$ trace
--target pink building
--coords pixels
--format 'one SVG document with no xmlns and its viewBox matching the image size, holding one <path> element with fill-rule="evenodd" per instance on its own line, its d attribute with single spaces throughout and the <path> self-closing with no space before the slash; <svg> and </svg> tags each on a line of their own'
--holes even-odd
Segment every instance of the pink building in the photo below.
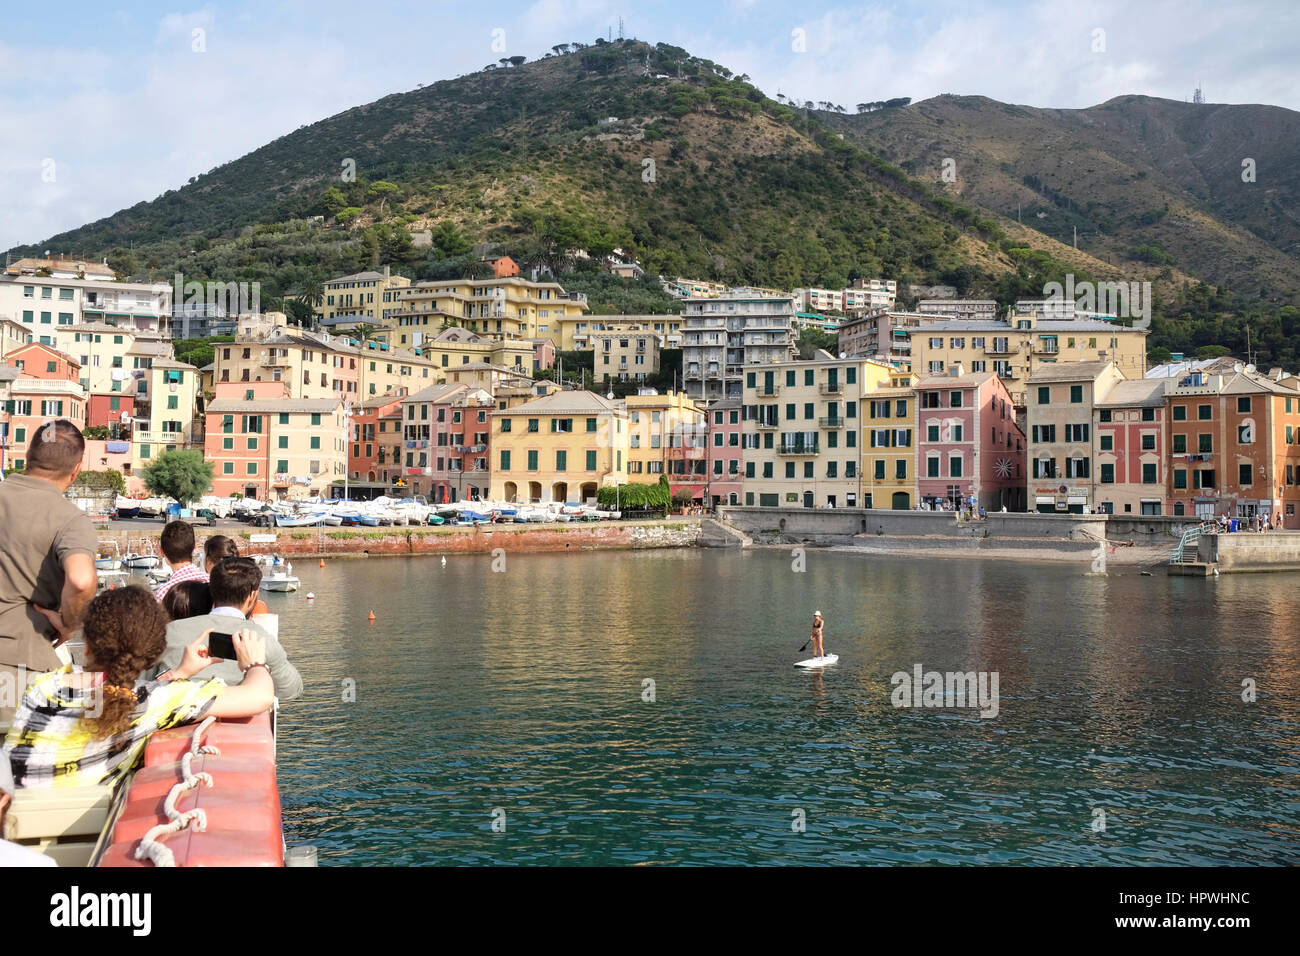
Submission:
<svg viewBox="0 0 1300 956">
<path fill-rule="evenodd" d="M 0 468 L 25 468 L 28 448 L 41 424 L 65 418 L 81 429 L 85 428 L 86 393 L 79 383 L 80 364 L 66 355 L 40 343 L 32 343 L 13 350 L 6 357 L 7 365 L 0 376 Z"/>
<path fill-rule="evenodd" d="M 730 399 L 712 403 L 707 410 L 706 438 L 707 442 L 706 477 L 707 504 L 714 506 L 722 504 L 741 504 L 744 460 L 741 399 Z"/>
<path fill-rule="evenodd" d="M 488 498 L 490 477 L 488 448 L 491 428 L 488 416 L 496 407 L 490 392 L 465 383 L 429 387 L 402 399 L 402 468 L 410 495 L 423 494 L 435 503 Z"/>
<path fill-rule="evenodd" d="M 918 494 L 921 502 L 932 507 L 944 501 L 957 508 L 973 494 L 980 507 L 991 510 L 1025 511 L 1025 477 L 1026 445 L 1024 433 L 1017 424 L 1011 397 L 1001 379 L 994 373 L 963 374 L 961 365 L 952 367 L 952 374 L 922 378 L 916 386 L 918 406 L 917 419 Z"/>
<path fill-rule="evenodd" d="M 1166 470 L 1166 451 L 1163 446 L 1166 424 L 1165 379 L 1144 379 L 1117 382 L 1094 403 L 1095 458 L 1097 467 L 1095 500 L 1098 508 L 1110 514 L 1132 514 L 1159 515 L 1164 513 Z"/>
</svg>

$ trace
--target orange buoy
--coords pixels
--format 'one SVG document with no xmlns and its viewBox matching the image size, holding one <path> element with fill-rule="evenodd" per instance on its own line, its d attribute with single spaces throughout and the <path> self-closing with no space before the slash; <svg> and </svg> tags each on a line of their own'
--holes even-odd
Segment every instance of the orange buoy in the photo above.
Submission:
<svg viewBox="0 0 1300 956">
<path fill-rule="evenodd" d="M 372 622 L 376 619 L 376 617 L 372 609 L 368 616 L 368 620 Z"/>
<path fill-rule="evenodd" d="M 319 562 L 319 567 L 323 568 L 325 567 L 325 563 L 323 558 L 321 558 Z"/>
</svg>

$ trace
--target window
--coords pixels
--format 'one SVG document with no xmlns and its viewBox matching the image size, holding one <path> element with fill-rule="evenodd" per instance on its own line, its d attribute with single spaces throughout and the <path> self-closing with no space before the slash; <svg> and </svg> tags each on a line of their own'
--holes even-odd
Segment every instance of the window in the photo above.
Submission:
<svg viewBox="0 0 1300 956">
<path fill-rule="evenodd" d="M 921 396 L 923 409 L 936 409 L 940 407 L 939 396 L 939 392 L 923 392 Z"/>
<path fill-rule="evenodd" d="M 1251 396 L 1239 396 L 1237 400 L 1237 409 L 1238 413 L 1250 413 L 1251 409 Z"/>
<path fill-rule="evenodd" d="M 1176 489 L 1187 489 L 1187 471 L 1183 469 L 1175 469 L 1173 477 L 1174 477 L 1173 486 Z"/>
<path fill-rule="evenodd" d="M 804 420 L 810 420 L 815 418 L 815 407 L 816 403 L 804 403 Z"/>
<path fill-rule="evenodd" d="M 927 456 L 927 477 L 934 478 L 939 477 L 939 458 L 937 455 Z"/>
<path fill-rule="evenodd" d="M 1239 485 L 1246 486 L 1253 484 L 1253 469 L 1251 464 L 1241 464 L 1239 467 Z"/>
<path fill-rule="evenodd" d="M 896 417 L 903 418 L 907 417 L 907 400 L 903 399 L 895 401 L 895 413 Z M 849 403 L 851 409 L 854 407 L 855 403 Z M 853 412 L 850 410 L 849 417 L 853 417 Z"/>
<path fill-rule="evenodd" d="M 228 475 L 233 475 L 234 471 L 234 467 L 233 462 L 228 461 L 223 463 L 223 474 Z M 143 453 L 149 446 L 144 446 L 142 449 L 142 457 L 149 457 Z"/>
<path fill-rule="evenodd" d="M 539 452 L 536 450 L 529 450 L 527 453 L 527 471 L 538 471 L 538 458 Z"/>
<path fill-rule="evenodd" d="M 1109 464 L 1103 463 L 1100 467 L 1100 482 L 1104 484 L 1114 483 L 1114 464 Z"/>
<path fill-rule="evenodd" d="M 1041 405 L 1050 404 L 1050 387 L 1044 386 L 1040 386 L 1037 390 L 1037 403 Z"/>
<path fill-rule="evenodd" d="M 289 446 L 288 441 L 288 436 L 282 435 L 278 437 L 278 443 L 277 447 L 280 449 L 288 449 Z"/>
<path fill-rule="evenodd" d="M 804 464 L 803 474 L 804 478 L 809 479 L 814 478 L 814 463 L 810 461 L 806 461 Z"/>
<path fill-rule="evenodd" d="M 962 407 L 962 392 L 958 391 L 954 391 L 950 393 L 950 408 L 957 408 Z"/>
<path fill-rule="evenodd" d="M 588 471 L 595 471 L 597 468 L 597 452 L 594 450 L 587 450 L 585 453 L 585 469 Z M 720 465 L 720 461 L 716 463 Z"/>
<path fill-rule="evenodd" d="M 246 471 L 247 475 L 253 476 L 257 474 L 257 464 L 258 463 L 254 462 L 247 463 Z"/>
<path fill-rule="evenodd" d="M 169 394 L 167 408 L 170 410 L 175 410 L 179 408 L 178 401 L 178 396 Z"/>
<path fill-rule="evenodd" d="M 1185 454 L 1187 447 L 1187 436 L 1184 434 L 1174 434 L 1172 437 L 1172 452 L 1175 454 Z"/>
<path fill-rule="evenodd" d="M 1212 405 L 1198 405 L 1198 420 L 1211 420 L 1212 416 Z"/>
<path fill-rule="evenodd" d="M 1173 407 L 1173 421 L 1187 421 L 1187 406 L 1178 405 Z"/>
<path fill-rule="evenodd" d="M 1193 475 L 1194 479 L 1194 488 L 1215 488 L 1215 473 L 1213 469 L 1202 469 L 1194 471 Z"/>
<path fill-rule="evenodd" d="M 763 470 L 762 477 L 765 479 L 769 479 L 773 477 L 774 470 L 772 462 L 768 461 L 763 463 Z"/>
<path fill-rule="evenodd" d="M 1070 403 L 1082 403 L 1083 399 L 1083 385 L 1070 385 Z"/>
<path fill-rule="evenodd" d="M 1099 447 L 1101 451 L 1113 451 L 1113 437 L 1109 435 L 1101 435 L 1099 438 Z"/>
<path fill-rule="evenodd" d="M 804 386 L 811 386 L 815 385 L 815 369 L 806 369 L 804 376 Z"/>
<path fill-rule="evenodd" d="M 796 473 L 795 463 L 791 461 L 792 462 L 786 462 L 785 467 L 785 479 L 793 479 L 796 477 Z"/>
<path fill-rule="evenodd" d="M 932 442 L 939 442 L 940 427 L 937 425 L 927 425 L 927 441 Z"/>
<path fill-rule="evenodd" d="M 222 439 L 223 445 L 222 443 L 223 450 L 233 450 L 233 438 L 226 437 Z"/>
<path fill-rule="evenodd" d="M 953 456 L 949 458 L 949 477 L 962 477 L 963 458 L 960 456 Z"/>
<path fill-rule="evenodd" d="M 501 418 L 501 431 L 504 433 L 509 433 L 512 429 L 512 420 L 509 418 Z"/>
<path fill-rule="evenodd" d="M 1054 443 L 1056 440 L 1056 426 L 1054 425 L 1038 425 L 1032 426 L 1031 433 L 1033 443 Z"/>
<path fill-rule="evenodd" d="M 895 477 L 899 480 L 905 480 L 907 477 L 907 460 L 899 458 L 901 459 L 896 460 L 896 472 Z"/>
<path fill-rule="evenodd" d="M 1200 453 L 1213 453 L 1213 446 L 1212 435 L 1203 433 L 1198 435 L 1198 449 Z"/>
<path fill-rule="evenodd" d="M 1035 459 L 1033 465 L 1033 478 L 1056 478 L 1055 459 L 1047 458 L 1042 459 Z"/>
<path fill-rule="evenodd" d="M 533 418 L 529 418 L 527 430 L 530 433 L 539 433 L 539 419 Z"/>
<path fill-rule="evenodd" d="M 1156 441 L 1156 436 L 1153 434 L 1143 434 L 1141 437 L 1141 448 L 1145 451 L 1151 451 L 1155 449 Z"/>
<path fill-rule="evenodd" d="M 1089 465 L 1089 458 L 1066 458 L 1066 478 L 1084 478 L 1089 477 L 1090 470 Z"/>
<path fill-rule="evenodd" d="M 310 439 L 310 450 L 319 450 L 321 447 L 320 440 L 320 436 L 312 436 Z"/>
<path fill-rule="evenodd" d="M 288 460 L 277 460 L 277 473 L 286 474 L 289 469 L 289 464 Z"/>
<path fill-rule="evenodd" d="M 1112 420 L 1112 412 L 1108 409 L 1101 409 L 1099 412 L 1099 421 L 1102 423 L 1110 423 Z"/>
<path fill-rule="evenodd" d="M 595 433 L 597 430 L 597 418 L 586 418 L 586 432 L 591 433 Z"/>
<path fill-rule="evenodd" d="M 883 481 L 886 476 L 886 461 L 878 459 L 874 461 L 874 479 Z M 933 459 L 936 465 L 937 467 L 937 459 Z"/>
<path fill-rule="evenodd" d="M 1142 466 L 1142 480 L 1144 484 L 1155 484 L 1157 480 L 1157 466 L 1153 463 L 1144 463 Z"/>
<path fill-rule="evenodd" d="M 567 451 L 563 450 L 556 450 L 556 460 L 555 471 L 565 471 L 567 468 Z"/>
<path fill-rule="evenodd" d="M 1141 421 L 1148 422 L 1155 421 L 1155 408 L 1148 407 L 1141 410 Z"/>
<path fill-rule="evenodd" d="M 951 440 L 955 442 L 959 442 L 963 441 L 963 424 L 953 424 L 951 427 L 952 435 Z"/>
</svg>

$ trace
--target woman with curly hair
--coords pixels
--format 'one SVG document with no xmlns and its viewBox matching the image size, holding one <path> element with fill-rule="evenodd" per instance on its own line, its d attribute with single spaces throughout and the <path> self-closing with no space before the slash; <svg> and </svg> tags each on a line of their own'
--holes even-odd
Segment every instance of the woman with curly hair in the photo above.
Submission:
<svg viewBox="0 0 1300 956">
<path fill-rule="evenodd" d="M 266 665 L 264 639 L 249 630 L 236 631 L 233 640 L 243 681 L 229 688 L 221 679 L 189 680 L 218 659 L 207 657 L 208 630 L 186 648 L 180 666 L 136 688 L 138 676 L 155 665 L 166 647 L 167 614 L 148 591 L 137 586 L 101 592 L 90 604 L 84 617 L 85 667 L 69 666 L 32 678 L 2 749 L 2 756 L 9 761 L 18 787 L 81 786 L 111 783 L 134 767 L 152 733 L 209 717 L 244 717 L 258 714 L 273 705 L 274 685 Z"/>
</svg>

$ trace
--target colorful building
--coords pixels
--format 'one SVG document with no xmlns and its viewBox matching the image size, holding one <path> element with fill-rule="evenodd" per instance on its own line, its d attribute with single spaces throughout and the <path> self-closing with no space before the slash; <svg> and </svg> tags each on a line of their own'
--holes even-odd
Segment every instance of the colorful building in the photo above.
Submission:
<svg viewBox="0 0 1300 956">
<path fill-rule="evenodd" d="M 1158 379 L 1119 380 L 1096 399 L 1093 420 L 1094 445 L 1093 454 L 1097 467 L 1095 497 L 1100 510 L 1110 514 L 1164 515 L 1167 454 L 1165 446 L 1167 428 L 1164 383 Z"/>
<path fill-rule="evenodd" d="M 932 507 L 945 503 L 957 508 L 973 495 L 979 507 L 991 510 L 1021 511 L 1025 506 L 1024 483 L 1025 437 L 1017 423 L 1012 399 L 1001 379 L 992 373 L 966 373 L 959 364 L 946 375 L 922 377 L 916 384 L 918 445 L 917 459 L 920 470 L 916 485 L 922 505 Z"/>
<path fill-rule="evenodd" d="M 491 500 L 532 503 L 594 500 L 599 488 L 628 482 L 629 425 L 627 407 L 591 392 L 565 390 L 491 413 Z"/>
<path fill-rule="evenodd" d="M 743 499 L 744 451 L 743 447 L 744 427 L 742 419 L 744 407 L 740 400 L 724 400 L 712 404 L 707 408 L 705 435 L 707 452 L 705 479 L 700 502 L 713 507 L 725 504 L 738 505 Z"/>
<path fill-rule="evenodd" d="M 408 288 L 412 281 L 404 276 L 392 276 L 390 266 L 385 266 L 382 272 L 366 271 L 329 280 L 323 284 L 324 301 L 318 310 L 324 319 L 336 321 L 342 317 L 357 323 L 380 325 L 387 291 Z"/>
<path fill-rule="evenodd" d="M 627 473 L 630 481 L 653 483 L 666 473 L 674 490 L 685 489 L 697 494 L 705 479 L 706 461 L 703 432 L 704 426 L 703 408 L 683 393 L 670 391 L 663 395 L 653 393 L 627 396 L 624 402 L 629 418 L 629 443 Z"/>
<path fill-rule="evenodd" d="M 350 478 L 354 481 L 373 485 L 386 491 L 403 476 L 402 463 L 402 394 L 365 400 L 354 407 L 351 417 L 351 445 L 348 464 Z"/>
<path fill-rule="evenodd" d="M 223 497 L 235 495 L 260 499 L 281 499 L 328 495 L 332 482 L 343 483 L 349 458 L 344 404 L 336 399 L 292 399 L 284 382 L 216 384 L 214 400 L 206 406 L 205 455 L 216 467 L 211 494 Z"/>
<path fill-rule="evenodd" d="M 1027 380 L 1029 403 L 1026 410 L 1026 421 L 1029 431 L 1030 503 L 1036 511 L 1044 513 L 1092 513 L 1098 509 L 1097 487 L 1099 478 L 1094 461 L 1094 409 L 1099 400 L 1125 378 L 1114 361 L 1069 362 L 1043 366 Z M 1113 448 L 1110 453 L 1113 464 L 1115 457 Z"/>
<path fill-rule="evenodd" d="M 426 494 L 434 502 L 473 500 L 487 497 L 490 485 L 488 446 L 491 429 L 490 413 L 496 408 L 491 393 L 481 388 L 458 384 L 431 386 L 402 399 L 403 439 L 403 470 L 410 494 Z"/>
<path fill-rule="evenodd" d="M 861 471 L 863 449 L 858 446 L 864 403 L 877 388 L 890 382 L 892 368 L 880 363 L 858 359 L 838 359 L 821 349 L 813 360 L 777 363 L 745 370 L 743 400 L 746 407 L 744 445 L 744 504 L 771 507 L 861 507 L 866 489 Z"/>
<path fill-rule="evenodd" d="M 564 318 L 586 312 L 587 300 L 584 294 L 567 292 L 556 282 L 534 282 L 515 276 L 479 280 L 468 279 L 422 282 L 405 289 L 388 290 L 385 294 L 383 325 L 391 330 L 406 328 L 437 334 L 449 320 L 468 330 L 490 337 L 513 339 L 550 338 L 561 349 L 561 323 Z"/>
<path fill-rule="evenodd" d="M 659 337 L 648 330 L 634 325 L 625 331 L 593 333 L 591 337 L 594 351 L 594 376 L 601 381 L 631 381 L 642 382 L 648 377 L 656 377 L 660 369 L 660 352 Z"/>
<path fill-rule="evenodd" d="M 860 443 L 863 449 L 864 493 L 861 507 L 910 510 L 918 503 L 917 468 L 917 398 L 914 387 L 920 377 L 908 372 L 893 369 L 887 381 L 862 397 L 864 413 Z"/>
<path fill-rule="evenodd" d="M 79 383 L 80 365 L 69 357 L 48 346 L 33 342 L 12 351 L 6 358 L 6 365 L 0 369 L 0 435 L 0 465 L 5 469 L 22 469 L 26 466 L 27 450 L 41 425 L 57 419 L 67 419 L 80 428 L 85 428 L 86 393 Z"/>
</svg>

